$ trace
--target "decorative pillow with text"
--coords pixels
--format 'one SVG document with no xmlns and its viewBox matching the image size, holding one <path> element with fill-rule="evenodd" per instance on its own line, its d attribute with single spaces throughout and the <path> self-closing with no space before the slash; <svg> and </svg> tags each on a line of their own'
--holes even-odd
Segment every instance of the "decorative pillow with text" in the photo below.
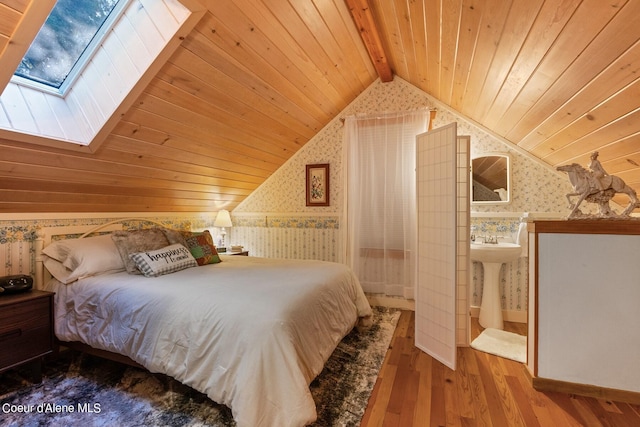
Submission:
<svg viewBox="0 0 640 427">
<path fill-rule="evenodd" d="M 146 277 L 155 277 L 176 272 L 187 268 L 199 266 L 196 261 L 187 248 L 180 244 L 175 244 L 156 250 L 130 254 L 130 257 L 136 265 L 139 271 Z"/>
</svg>

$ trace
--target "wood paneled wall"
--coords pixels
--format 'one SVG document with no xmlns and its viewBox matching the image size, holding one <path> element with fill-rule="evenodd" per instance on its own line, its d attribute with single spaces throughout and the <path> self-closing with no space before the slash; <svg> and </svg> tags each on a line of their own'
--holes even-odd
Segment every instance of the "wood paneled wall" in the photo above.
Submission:
<svg viewBox="0 0 640 427">
<path fill-rule="evenodd" d="M 605 169 L 611 174 L 618 175 L 640 191 L 640 122 L 636 119 L 640 113 L 639 81 L 640 61 L 640 2 L 624 0 L 604 2 L 594 0 L 456 0 L 452 1 L 428 0 L 415 2 L 371 0 L 370 4 L 387 45 L 392 67 L 397 74 L 518 147 L 554 166 L 575 162 L 587 166 L 591 152 L 598 150 Z M 621 204 L 626 205 L 626 197 L 621 197 Z"/>
<path fill-rule="evenodd" d="M 175 211 L 207 212 L 236 206 L 379 77 L 361 36 L 363 23 L 355 24 L 346 0 L 283 1 L 279 0 L 164 0 L 168 3 L 201 4 L 207 12 L 125 111 L 94 153 L 78 153 L 63 149 L 29 144 L 9 136 L 0 140 L 0 212 Z M 435 97 L 483 127 L 553 166 L 577 161 L 586 166 L 590 152 L 598 150 L 605 169 L 640 190 L 640 22 L 640 2 L 629 0 L 428 0 L 413 2 L 398 0 L 354 1 L 372 17 L 379 42 L 392 73 Z M 41 9 L 26 0 L 0 0 L 0 71 L 19 60 L 26 49 L 23 43 L 10 43 L 25 27 L 38 28 L 43 20 Z M 142 8 L 147 0 L 133 0 Z"/>
</svg>

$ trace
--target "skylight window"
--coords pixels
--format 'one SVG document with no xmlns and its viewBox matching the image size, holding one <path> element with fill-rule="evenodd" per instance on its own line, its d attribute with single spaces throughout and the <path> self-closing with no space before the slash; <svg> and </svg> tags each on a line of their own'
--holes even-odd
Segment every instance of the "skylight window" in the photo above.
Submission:
<svg viewBox="0 0 640 427">
<path fill-rule="evenodd" d="M 58 0 L 52 11 L 22 60 L 14 74 L 20 84 L 37 85 L 43 89 L 63 94 L 74 78 L 81 70 L 128 2 L 128 0 Z"/>
</svg>

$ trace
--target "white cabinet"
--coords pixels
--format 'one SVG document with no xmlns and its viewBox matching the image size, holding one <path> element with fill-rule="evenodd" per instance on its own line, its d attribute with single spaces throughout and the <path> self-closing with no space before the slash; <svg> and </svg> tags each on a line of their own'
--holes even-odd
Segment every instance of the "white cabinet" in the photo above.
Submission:
<svg viewBox="0 0 640 427">
<path fill-rule="evenodd" d="M 539 389 L 562 390 L 580 394 L 601 395 L 611 392 L 627 391 L 631 400 L 640 399 L 640 311 L 640 221 L 573 221 L 534 221 L 530 236 L 530 282 L 529 327 L 529 359 L 527 365 L 534 378 L 534 386 Z"/>
</svg>

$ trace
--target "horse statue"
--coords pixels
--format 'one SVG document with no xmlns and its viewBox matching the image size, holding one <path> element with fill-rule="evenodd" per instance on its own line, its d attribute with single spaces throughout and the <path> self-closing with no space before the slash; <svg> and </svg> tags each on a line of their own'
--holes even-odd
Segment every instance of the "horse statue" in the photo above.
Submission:
<svg viewBox="0 0 640 427">
<path fill-rule="evenodd" d="M 618 193 L 624 193 L 629 197 L 630 201 L 628 205 L 619 216 L 624 217 L 628 217 L 635 208 L 640 206 L 635 190 L 627 185 L 622 179 L 616 176 L 606 174 L 597 160 L 598 153 L 594 152 L 591 157 L 592 161 L 596 166 L 589 170 L 576 163 L 566 165 L 558 166 L 556 170 L 567 173 L 574 190 L 574 192 L 566 195 L 571 211 L 568 217 L 573 219 L 584 215 L 579 209 L 580 204 L 585 200 L 588 202 L 599 204 L 599 217 L 610 217 L 617 216 L 611 209 L 608 202 Z M 578 196 L 577 202 L 573 203 L 571 197 Z M 593 173 L 598 170 L 601 173 Z"/>
</svg>

